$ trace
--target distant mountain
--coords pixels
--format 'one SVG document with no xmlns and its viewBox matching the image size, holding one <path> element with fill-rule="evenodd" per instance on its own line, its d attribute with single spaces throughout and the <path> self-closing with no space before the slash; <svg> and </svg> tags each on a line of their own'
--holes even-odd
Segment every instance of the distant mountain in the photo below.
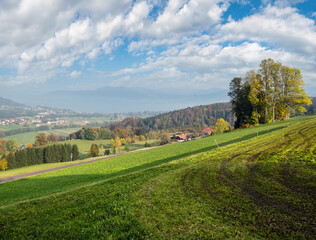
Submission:
<svg viewBox="0 0 316 240">
<path fill-rule="evenodd" d="M 33 96 L 27 100 L 29 104 L 41 103 L 47 106 L 70 109 L 81 112 L 87 112 L 91 113 L 95 112 L 104 113 L 113 113 L 118 112 L 123 113 L 132 112 L 155 111 L 169 111 L 182 108 L 215 102 L 219 99 L 223 101 L 228 100 L 226 91 L 224 90 L 213 89 L 213 94 L 208 90 L 183 91 L 159 90 L 150 90 L 142 88 L 110 87 L 105 87 L 96 90 L 74 91 L 58 91 L 52 92 L 38 96 Z"/>
<path fill-rule="evenodd" d="M 53 117 L 84 117 L 82 118 L 89 117 L 107 117 L 116 121 L 128 117 L 138 117 L 142 118 L 156 115 L 162 113 L 162 111 L 157 112 L 151 111 L 146 111 L 140 112 L 142 111 L 135 112 L 119 113 L 115 112 L 110 114 L 98 113 L 82 113 L 67 109 L 63 109 L 55 107 L 48 107 L 44 105 L 35 107 L 27 106 L 23 104 L 4 98 L 0 97 L 0 119 L 12 118 L 23 117 L 32 117 L 44 112 L 48 113 L 48 116 Z M 78 101 L 77 103 L 75 99 L 71 101 L 78 105 Z M 95 104 L 90 101 L 89 104 Z M 43 104 L 41 101 L 38 103 Z"/>
<path fill-rule="evenodd" d="M 234 116 L 231 111 L 232 107 L 231 103 L 227 102 L 223 103 L 217 103 L 213 104 L 196 106 L 161 114 L 151 117 L 142 119 L 136 118 L 127 118 L 120 122 L 114 123 L 109 126 L 112 129 L 116 128 L 137 127 L 143 128 L 145 131 L 156 130 L 176 129 L 193 128 L 199 128 L 209 126 L 214 126 L 218 118 L 223 118 L 232 124 L 234 123 Z"/>
<path fill-rule="evenodd" d="M 56 116 L 72 115 L 76 114 L 76 112 L 69 110 L 62 109 L 43 106 L 39 106 L 35 107 L 27 106 L 23 104 L 4 98 L 0 97 L 0 119 L 10 118 L 25 117 L 33 117 L 37 115 L 39 113 L 47 112 L 48 114 L 52 114 Z"/>
<path fill-rule="evenodd" d="M 20 107 L 24 108 L 26 106 L 24 105 L 11 100 L 4 98 L 0 97 L 0 109 L 3 108 L 10 108 L 15 107 L 19 108 Z"/>
<path fill-rule="evenodd" d="M 24 105 L 8 99 L 0 97 L 0 119 L 20 117 L 27 116 L 35 116 L 37 112 L 30 108 L 28 108 Z"/>
</svg>

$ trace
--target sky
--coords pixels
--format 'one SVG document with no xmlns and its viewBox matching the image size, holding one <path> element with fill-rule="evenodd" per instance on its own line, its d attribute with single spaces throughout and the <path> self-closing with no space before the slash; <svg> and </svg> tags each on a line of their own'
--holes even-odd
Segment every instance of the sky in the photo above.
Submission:
<svg viewBox="0 0 316 240">
<path fill-rule="evenodd" d="M 34 94 L 58 91 L 72 91 L 93 90 L 109 87 L 121 87 L 150 89 L 188 93 L 207 90 L 212 94 L 218 91 L 228 91 L 229 83 L 236 76 L 244 76 L 251 69 L 258 69 L 261 61 L 266 58 L 272 58 L 288 66 L 299 68 L 304 77 L 306 93 L 316 97 L 316 0 L 310 0 L 223 0 L 88 0 L 0 0 L 0 95 L 14 99 L 18 97 L 28 99 Z"/>
</svg>

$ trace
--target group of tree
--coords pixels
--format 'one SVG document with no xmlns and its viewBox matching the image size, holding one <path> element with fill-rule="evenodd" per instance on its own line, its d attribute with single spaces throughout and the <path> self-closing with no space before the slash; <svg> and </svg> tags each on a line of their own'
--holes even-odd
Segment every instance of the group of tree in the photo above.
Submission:
<svg viewBox="0 0 316 240">
<path fill-rule="evenodd" d="M 42 132 L 35 136 L 35 145 L 38 146 L 45 146 L 51 143 L 52 143 L 63 140 L 65 139 L 61 136 L 56 134 L 47 134 L 43 132 Z"/>
<path fill-rule="evenodd" d="M 32 147 L 20 150 L 13 152 L 9 152 L 3 155 L 0 162 L 0 166 L 6 166 L 0 170 L 12 169 L 32 165 L 48 163 L 65 162 L 79 159 L 80 155 L 78 147 L 75 143 L 74 145 L 68 144 L 56 144 L 43 147 Z"/>
<path fill-rule="evenodd" d="M 87 126 L 86 126 L 75 132 L 71 134 L 70 133 L 70 138 L 73 139 L 91 140 L 106 139 L 110 139 L 108 140 L 119 138 L 122 144 L 125 145 L 125 141 L 127 143 L 135 143 L 139 141 L 143 141 L 151 139 L 155 139 L 159 138 L 160 131 L 152 131 L 146 132 L 142 129 L 137 127 L 134 128 L 128 127 L 126 129 L 120 128 L 114 128 L 112 131 L 110 128 L 104 127 L 98 128 Z M 118 139 L 117 142 L 119 142 Z"/>
<path fill-rule="evenodd" d="M 285 120 L 289 118 L 290 114 L 296 112 L 303 113 L 307 111 L 305 106 L 311 104 L 311 100 L 305 92 L 303 88 L 304 83 L 302 75 L 299 69 L 285 66 L 278 62 L 276 62 L 272 59 L 264 59 L 261 63 L 258 71 L 252 70 L 248 72 L 244 78 L 236 77 L 230 83 L 230 92 L 227 94 L 231 97 L 232 111 L 236 117 L 235 128 L 238 128 L 246 124 L 259 124 L 273 122 L 279 120 Z"/>
<path fill-rule="evenodd" d="M 15 151 L 18 147 L 18 141 L 15 139 L 9 140 L 0 138 L 0 155 L 6 154 L 8 152 Z"/>
</svg>

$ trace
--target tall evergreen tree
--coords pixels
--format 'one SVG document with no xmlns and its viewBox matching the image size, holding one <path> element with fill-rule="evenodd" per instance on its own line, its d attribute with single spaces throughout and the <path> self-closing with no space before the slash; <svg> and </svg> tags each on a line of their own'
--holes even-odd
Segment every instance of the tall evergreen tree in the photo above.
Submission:
<svg viewBox="0 0 316 240">
<path fill-rule="evenodd" d="M 80 158 L 80 154 L 78 146 L 77 146 L 75 143 L 72 147 L 73 160 L 78 160 Z"/>
<path fill-rule="evenodd" d="M 7 157 L 6 160 L 7 158 L 7 163 L 8 169 L 12 169 L 16 168 L 15 154 L 12 152 L 10 152 Z"/>
<path fill-rule="evenodd" d="M 68 153 L 68 150 L 66 144 L 59 145 L 61 146 L 61 162 L 65 162 L 70 161 L 70 153 Z"/>
<path fill-rule="evenodd" d="M 60 145 L 55 144 L 53 145 L 52 146 L 53 161 L 55 162 L 61 162 L 61 153 L 60 149 L 61 149 Z"/>
<path fill-rule="evenodd" d="M 25 166 L 27 166 L 27 159 L 26 150 L 19 150 L 15 152 L 15 154 L 16 168 L 17 168 Z"/>
<path fill-rule="evenodd" d="M 35 164 L 42 164 L 43 162 L 43 149 L 42 147 L 38 147 L 36 148 L 35 149 Z"/>
<path fill-rule="evenodd" d="M 28 165 L 35 165 L 36 163 L 36 154 L 35 150 L 36 152 L 35 148 L 31 147 L 33 148 L 27 148 L 27 157 Z"/>
</svg>

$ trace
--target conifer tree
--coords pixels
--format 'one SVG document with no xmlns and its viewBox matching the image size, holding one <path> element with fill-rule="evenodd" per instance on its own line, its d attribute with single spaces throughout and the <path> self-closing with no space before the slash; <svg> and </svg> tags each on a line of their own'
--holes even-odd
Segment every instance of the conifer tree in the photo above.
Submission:
<svg viewBox="0 0 316 240">
<path fill-rule="evenodd" d="M 75 144 L 72 146 L 72 150 L 73 158 L 72 160 L 78 160 L 80 158 L 80 154 L 78 146 Z"/>
<path fill-rule="evenodd" d="M 12 169 L 16 168 L 15 154 L 12 152 L 10 152 L 7 157 L 6 160 L 7 158 L 7 163 L 8 169 Z"/>
<path fill-rule="evenodd" d="M 27 159 L 28 165 L 32 165 L 36 164 L 36 157 L 35 148 L 31 147 L 33 148 L 27 148 Z"/>
<path fill-rule="evenodd" d="M 42 147 L 39 147 L 35 148 L 35 160 L 34 164 L 42 164 L 43 162 L 43 149 Z"/>
<path fill-rule="evenodd" d="M 43 150 L 43 163 L 49 163 L 49 158 L 48 147 L 44 147 Z"/>
<path fill-rule="evenodd" d="M 59 144 L 57 145 L 58 144 L 54 144 L 53 146 L 52 144 L 52 148 L 53 160 L 55 162 L 61 162 L 61 149 Z"/>
<path fill-rule="evenodd" d="M 47 146 L 43 148 L 43 159 L 44 157 L 43 162 L 46 163 L 51 163 L 55 162 L 54 156 L 52 150 L 52 146 Z"/>
<path fill-rule="evenodd" d="M 70 161 L 70 153 L 72 152 L 68 152 L 68 149 L 66 144 L 59 145 L 61 146 L 61 162 L 65 162 Z"/>
<path fill-rule="evenodd" d="M 15 154 L 16 168 L 17 168 L 25 166 L 27 166 L 27 158 L 26 151 L 24 150 L 19 150 L 15 152 Z"/>
</svg>

